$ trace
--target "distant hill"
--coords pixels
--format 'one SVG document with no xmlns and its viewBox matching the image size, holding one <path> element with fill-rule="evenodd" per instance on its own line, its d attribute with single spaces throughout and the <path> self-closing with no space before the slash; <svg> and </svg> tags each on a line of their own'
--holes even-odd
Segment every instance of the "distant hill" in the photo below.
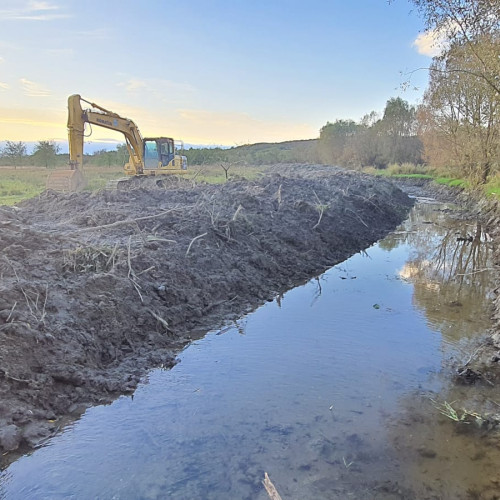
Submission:
<svg viewBox="0 0 500 500">
<path fill-rule="evenodd" d="M 188 163 L 192 165 L 213 163 L 225 161 L 257 165 L 281 163 L 318 163 L 317 145 L 318 139 L 311 139 L 309 140 L 302 140 L 288 141 L 276 143 L 259 143 L 239 146 L 226 149 L 222 148 L 192 148 L 186 149 L 185 154 L 188 159 Z"/>
</svg>

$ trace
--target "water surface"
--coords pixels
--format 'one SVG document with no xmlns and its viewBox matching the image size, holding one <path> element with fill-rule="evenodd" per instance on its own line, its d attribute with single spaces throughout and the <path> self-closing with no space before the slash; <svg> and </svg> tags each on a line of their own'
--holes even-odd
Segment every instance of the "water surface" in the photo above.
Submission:
<svg viewBox="0 0 500 500">
<path fill-rule="evenodd" d="M 450 382 L 456 360 L 465 360 L 470 355 L 472 342 L 489 328 L 492 282 L 488 272 L 490 247 L 474 222 L 455 222 L 445 205 L 420 202 L 400 228 L 374 246 L 271 302 L 222 330 L 212 332 L 183 351 L 178 365 L 169 371 L 154 370 L 132 397 L 123 397 L 108 406 L 92 408 L 42 448 L 12 464 L 0 475 L 0 497 L 8 499 L 218 499 L 268 499 L 261 482 L 267 471 L 284 500 L 307 499 L 476 498 L 491 498 L 500 487 L 500 452 L 495 439 L 461 427 L 440 414 L 433 403 L 467 398 L 472 405 L 500 396 L 494 387 L 458 387 Z"/>
</svg>

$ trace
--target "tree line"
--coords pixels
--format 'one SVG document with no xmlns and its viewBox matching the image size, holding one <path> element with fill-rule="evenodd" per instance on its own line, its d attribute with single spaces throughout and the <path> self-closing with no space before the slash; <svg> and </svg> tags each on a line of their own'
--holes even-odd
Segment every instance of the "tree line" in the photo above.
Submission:
<svg viewBox="0 0 500 500">
<path fill-rule="evenodd" d="M 47 168 L 52 168 L 69 164 L 69 154 L 66 153 L 60 154 L 60 146 L 53 141 L 48 140 L 44 141 L 40 141 L 35 145 L 31 154 L 28 154 L 28 149 L 26 143 L 19 141 L 5 141 L 5 146 L 0 149 L 0 166 L 10 166 L 15 168 L 23 166 L 31 166 Z M 110 151 L 103 149 L 97 151 L 92 154 L 84 154 L 84 163 L 107 167 L 119 165 L 124 165 L 129 158 L 129 154 L 125 144 L 121 144 L 116 147 L 116 150 Z"/>
<path fill-rule="evenodd" d="M 5 146 L 0 149 L 0 165 L 5 166 L 12 166 L 15 168 L 22 166 L 40 166 L 48 168 L 64 163 L 68 155 L 59 155 L 60 147 L 53 141 L 39 141 L 35 146 L 32 154 L 27 154 L 27 147 L 25 143 L 21 141 L 16 142 L 12 141 L 6 141 Z"/>
</svg>

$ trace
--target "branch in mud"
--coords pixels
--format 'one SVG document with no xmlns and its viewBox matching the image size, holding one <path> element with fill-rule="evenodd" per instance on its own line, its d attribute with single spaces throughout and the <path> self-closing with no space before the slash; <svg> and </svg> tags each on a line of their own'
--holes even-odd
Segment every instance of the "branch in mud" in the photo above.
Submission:
<svg viewBox="0 0 500 500">
<path fill-rule="evenodd" d="M 137 275 L 135 273 L 132 268 L 131 261 L 131 236 L 130 236 L 128 241 L 128 245 L 127 260 L 129 272 L 128 273 L 128 277 L 129 279 L 132 283 L 137 292 L 142 304 L 144 301 L 142 295 L 140 291 L 140 286 L 135 280 L 137 279 Z"/>
<path fill-rule="evenodd" d="M 352 210 L 348 208 L 345 209 L 345 210 L 353 213 L 364 226 L 368 228 L 369 227 L 361 218 L 357 213 Z"/>
<path fill-rule="evenodd" d="M 177 210 L 185 211 L 186 209 L 193 208 L 188 206 L 186 207 L 182 207 L 176 206 L 171 209 L 164 211 L 160 213 L 148 216 L 141 217 L 133 219 L 128 219 L 112 223 L 99 226 L 94 226 L 75 230 L 74 233 L 79 233 L 90 232 L 113 228 L 121 226 L 130 224 L 135 225 L 140 221 L 149 220 L 164 216 Z"/>
<path fill-rule="evenodd" d="M 147 309 L 148 312 L 165 328 L 168 332 L 173 334 L 174 333 L 172 329 L 169 326 L 167 321 L 162 318 L 153 311 L 151 309 Z"/>
<path fill-rule="evenodd" d="M 193 238 L 190 243 L 187 249 L 185 256 L 187 256 L 189 253 L 192 246 L 195 241 L 207 235 L 208 233 L 206 232 L 204 233 L 199 235 Z"/>
<path fill-rule="evenodd" d="M 319 213 L 319 218 L 317 222 L 313 227 L 312 230 L 316 229 L 319 225 L 322 219 L 324 212 L 329 208 L 329 204 L 325 204 L 321 202 L 318 196 L 315 191 L 313 191 L 317 201 L 317 203 L 315 207 Z"/>
</svg>

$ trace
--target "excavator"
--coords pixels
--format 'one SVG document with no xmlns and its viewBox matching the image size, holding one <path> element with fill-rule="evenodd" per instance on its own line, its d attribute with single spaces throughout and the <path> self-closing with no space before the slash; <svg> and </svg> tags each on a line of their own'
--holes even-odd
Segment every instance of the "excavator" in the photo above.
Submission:
<svg viewBox="0 0 500 500">
<path fill-rule="evenodd" d="M 120 132 L 124 135 L 127 148 L 130 156 L 129 162 L 124 165 L 124 170 L 127 175 L 136 176 L 167 174 L 181 174 L 187 170 L 187 160 L 185 156 L 176 154 L 174 139 L 167 137 L 143 138 L 137 126 L 134 122 L 85 99 L 76 93 L 68 98 L 68 117 L 69 157 L 69 169 L 55 171 L 50 174 L 46 183 L 46 188 L 61 191 L 80 191 L 85 185 L 85 180 L 82 168 L 85 131 L 85 124 L 95 125 Z M 85 103 L 91 107 L 84 110 L 81 103 Z"/>
</svg>

